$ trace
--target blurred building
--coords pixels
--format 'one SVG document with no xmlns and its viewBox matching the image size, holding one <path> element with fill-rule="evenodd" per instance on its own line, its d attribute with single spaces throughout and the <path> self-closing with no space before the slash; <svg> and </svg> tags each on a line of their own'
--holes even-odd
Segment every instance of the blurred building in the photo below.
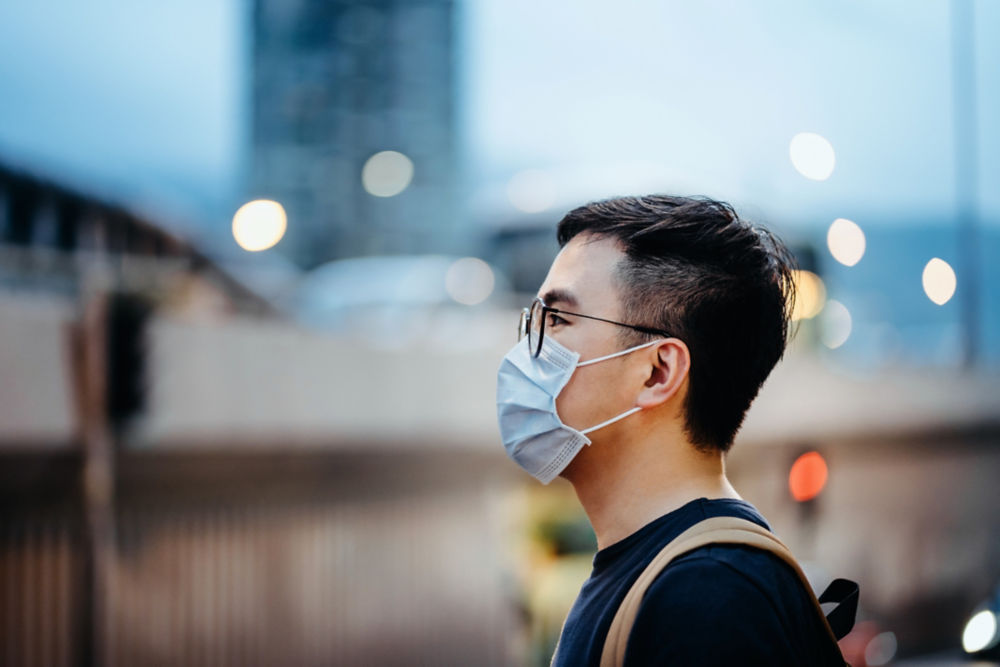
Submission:
<svg viewBox="0 0 1000 667">
<path fill-rule="evenodd" d="M 329 259 L 357 255 L 408 252 L 450 251 L 456 229 L 454 196 L 455 106 L 453 3 L 449 0 L 431 0 L 419 3 L 397 0 L 345 2 L 257 0 L 253 16 L 253 195 L 279 200 L 289 213 L 289 232 L 280 250 L 308 268 Z M 391 150 L 384 160 L 369 163 L 370 157 Z"/>
<path fill-rule="evenodd" d="M 234 278 L 191 242 L 172 232 L 164 225 L 128 208 L 32 173 L 0 164 L 0 288 L 74 300 L 93 283 L 105 289 L 132 291 L 156 291 L 173 310 L 217 310 L 243 313 L 274 314 L 272 306 Z"/>
<path fill-rule="evenodd" d="M 457 347 L 451 339 L 424 353 L 378 350 L 299 329 L 187 241 L 134 211 L 37 176 L 0 166 L 0 579 L 0 665 L 292 665 L 367 664 L 516 665 L 520 627 L 503 574 L 503 532 L 496 518 L 513 471 L 494 442 L 491 382 L 467 386 L 466 375 L 487 379 L 495 368 L 495 356 Z M 404 372 L 386 393 L 387 362 Z M 427 377 L 448 383 L 445 394 L 427 391 Z"/>
</svg>

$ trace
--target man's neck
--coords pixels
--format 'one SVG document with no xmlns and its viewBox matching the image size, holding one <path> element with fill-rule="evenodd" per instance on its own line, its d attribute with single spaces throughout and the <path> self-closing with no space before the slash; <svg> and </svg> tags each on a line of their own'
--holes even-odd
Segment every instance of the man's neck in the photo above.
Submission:
<svg viewBox="0 0 1000 667">
<path fill-rule="evenodd" d="M 594 444 L 580 452 L 565 474 L 572 484 L 597 536 L 598 548 L 602 549 L 632 534 L 645 525 L 697 498 L 741 498 L 726 478 L 722 454 L 703 454 L 676 433 L 669 441 L 647 442 L 633 442 L 627 451 L 610 451 L 611 443 Z"/>
</svg>

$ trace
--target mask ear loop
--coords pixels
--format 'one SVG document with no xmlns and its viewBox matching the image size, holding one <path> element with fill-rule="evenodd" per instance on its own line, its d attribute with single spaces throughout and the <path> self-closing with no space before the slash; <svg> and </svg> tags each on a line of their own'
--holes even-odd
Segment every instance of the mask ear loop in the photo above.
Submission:
<svg viewBox="0 0 1000 667">
<path fill-rule="evenodd" d="M 611 424 L 642 410 L 642 407 L 637 406 L 621 414 L 592 427 L 580 431 L 581 434 L 585 435 Z"/>
<path fill-rule="evenodd" d="M 586 361 L 577 363 L 577 367 L 579 367 L 594 364 L 605 360 L 624 355 L 643 348 L 649 347 L 655 344 L 662 342 L 667 339 L 659 339 L 652 341 L 629 348 L 624 350 Z"/>
<path fill-rule="evenodd" d="M 661 342 L 667 339 L 659 339 L 642 344 L 617 352 L 576 364 L 578 367 L 592 364 L 630 353 L 639 349 L 645 348 Z M 619 415 L 579 432 L 585 435 L 623 419 L 642 410 L 640 406 L 636 406 Z"/>
</svg>

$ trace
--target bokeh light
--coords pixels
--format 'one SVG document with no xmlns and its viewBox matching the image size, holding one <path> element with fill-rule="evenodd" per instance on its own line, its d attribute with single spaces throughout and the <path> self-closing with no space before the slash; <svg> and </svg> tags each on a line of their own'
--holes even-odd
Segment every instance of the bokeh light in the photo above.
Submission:
<svg viewBox="0 0 1000 667">
<path fill-rule="evenodd" d="M 829 178 L 835 168 L 835 153 L 831 143 L 825 138 L 820 135 L 805 131 L 794 136 L 790 144 L 789 153 L 793 165 L 798 172 L 805 177 L 812 180 L 822 181 Z"/>
<path fill-rule="evenodd" d="M 990 647 L 997 642 L 997 617 L 991 610 L 983 610 L 973 616 L 966 625 L 962 637 L 962 643 L 964 650 L 968 653 L 978 652 Z"/>
<path fill-rule="evenodd" d="M 799 456 L 793 464 L 789 476 L 789 490 L 796 501 L 803 502 L 815 498 L 824 488 L 828 478 L 828 467 L 823 457 L 818 452 L 812 451 Z"/>
<path fill-rule="evenodd" d="M 852 330 L 852 319 L 850 313 L 845 305 L 835 300 L 828 300 L 824 308 L 822 318 L 821 342 L 828 348 L 835 349 L 843 345 L 848 339 Z"/>
<path fill-rule="evenodd" d="M 887 631 L 875 635 L 866 645 L 864 653 L 865 661 L 869 667 L 879 667 L 890 663 L 896 655 L 898 644 L 896 636 L 893 632 Z"/>
<path fill-rule="evenodd" d="M 284 209 L 280 203 L 272 200 L 259 199 L 251 201 L 245 204 L 238 209 L 233 218 L 232 229 L 233 236 L 240 247 L 248 251 L 261 251 L 272 247 L 278 243 L 284 235 L 287 228 L 287 217 Z"/>
<path fill-rule="evenodd" d="M 793 275 L 796 291 L 796 296 L 791 316 L 792 321 L 813 318 L 822 311 L 826 298 L 826 288 L 821 278 L 815 273 L 804 270 L 794 270 Z"/>
<path fill-rule="evenodd" d="M 512 177 L 507 186 L 507 196 L 512 205 L 520 211 L 528 213 L 537 213 L 548 209 L 555 203 L 555 186 L 551 177 L 546 171 L 531 169 L 519 172 Z"/>
<path fill-rule="evenodd" d="M 414 174 L 414 166 L 412 161 L 405 155 L 396 151 L 381 151 L 371 156 L 364 165 L 361 176 L 364 189 L 369 193 L 378 197 L 390 197 L 400 194 L 410 185 Z"/>
<path fill-rule="evenodd" d="M 827 244 L 832 256 L 839 262 L 846 266 L 854 266 L 863 257 L 866 247 L 866 240 L 862 229 L 853 221 L 843 218 L 838 218 L 831 224 L 827 234 Z"/>
<path fill-rule="evenodd" d="M 922 277 L 923 289 L 930 300 L 939 306 L 948 302 L 956 292 L 957 280 L 955 272 L 949 264 L 943 260 L 935 257 L 930 260 L 925 266 Z"/>
<path fill-rule="evenodd" d="M 455 261 L 449 268 L 445 277 L 445 286 L 448 293 L 456 302 L 466 305 L 475 305 L 482 302 L 492 294 L 495 283 L 494 273 L 489 265 L 483 260 L 473 257 L 467 257 Z"/>
</svg>

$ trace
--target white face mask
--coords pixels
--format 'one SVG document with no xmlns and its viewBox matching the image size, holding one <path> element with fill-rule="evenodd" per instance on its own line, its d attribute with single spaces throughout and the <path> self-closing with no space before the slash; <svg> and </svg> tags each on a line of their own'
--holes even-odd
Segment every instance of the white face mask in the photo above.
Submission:
<svg viewBox="0 0 1000 667">
<path fill-rule="evenodd" d="M 584 445 L 592 443 L 586 435 L 640 411 L 642 407 L 634 407 L 610 419 L 580 431 L 563 424 L 556 411 L 556 398 L 571 377 L 576 368 L 593 364 L 626 354 L 662 342 L 656 340 L 601 357 L 578 363 L 579 354 L 563 346 L 550 335 L 543 339 L 540 353 L 536 359 L 531 357 L 527 339 L 523 339 L 506 354 L 498 371 L 497 390 L 497 408 L 500 433 L 507 454 L 522 468 L 546 485 L 562 472 Z"/>
</svg>

